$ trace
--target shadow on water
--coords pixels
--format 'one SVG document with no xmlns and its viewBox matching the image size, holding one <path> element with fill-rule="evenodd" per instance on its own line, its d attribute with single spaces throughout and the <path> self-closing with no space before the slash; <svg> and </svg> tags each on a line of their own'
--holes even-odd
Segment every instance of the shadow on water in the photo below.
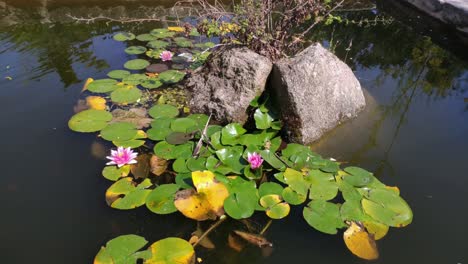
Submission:
<svg viewBox="0 0 468 264">
<path fill-rule="evenodd" d="M 65 15 L 68 11 L 77 16 L 94 12 L 109 15 L 134 15 L 143 9 L 139 6 L 116 7 L 109 1 L 100 1 L 101 5 L 51 2 L 47 10 L 33 4 L 29 9 L 21 5 L 29 1 L 17 1 L 15 5 L 8 5 L 1 21 L 0 61 L 1 135 L 3 139 L 1 157 L 6 165 L 0 179 L 0 200 L 5 201 L 5 211 L 1 219 L 0 250 L 5 263 L 90 263 L 100 246 L 113 237 L 129 233 L 141 234 L 151 242 L 168 236 L 188 236 L 196 225 L 180 216 L 156 216 L 143 209 L 126 212 L 109 208 L 104 202 L 104 193 L 110 184 L 100 174 L 109 146 L 102 143 L 96 136 L 73 133 L 67 127 L 67 122 L 79 97 L 83 81 L 88 77 L 101 78 L 110 70 L 117 69 L 132 56 L 122 53 L 125 43 L 116 43 L 111 37 L 113 32 L 123 30 L 141 33 L 166 24 L 73 24 Z M 374 263 L 465 263 L 464 222 L 468 215 L 457 203 L 465 200 L 463 187 L 468 185 L 466 174 L 467 121 L 468 63 L 459 52 L 464 44 L 449 35 L 438 40 L 434 38 L 439 32 L 428 33 L 413 23 L 403 20 L 369 26 L 357 23 L 348 25 L 335 24 L 317 29 L 313 34 L 313 38 L 324 43 L 352 68 L 366 91 L 367 107 L 359 117 L 340 126 L 314 145 L 314 149 L 323 155 L 374 171 L 384 182 L 399 186 L 415 213 L 414 223 L 402 230 L 392 230 L 379 244 L 382 258 Z M 227 247 L 225 232 L 238 224 L 231 221 L 211 235 L 217 246 L 216 250 L 199 250 L 204 263 L 304 263 L 365 263 L 351 255 L 345 248 L 339 236 L 329 236 L 316 232 L 303 221 L 300 208 L 291 211 L 292 217 L 274 223 L 265 235 L 275 244 L 273 252 L 263 252 L 253 247 L 239 254 Z M 347 17 L 356 21 L 381 15 L 402 19 L 394 9 L 378 4 L 378 9 L 345 13 Z M 151 7 L 152 12 L 163 12 L 161 7 Z M 54 23 L 39 23 L 47 20 Z M 441 228 L 449 223 L 450 228 Z"/>
</svg>

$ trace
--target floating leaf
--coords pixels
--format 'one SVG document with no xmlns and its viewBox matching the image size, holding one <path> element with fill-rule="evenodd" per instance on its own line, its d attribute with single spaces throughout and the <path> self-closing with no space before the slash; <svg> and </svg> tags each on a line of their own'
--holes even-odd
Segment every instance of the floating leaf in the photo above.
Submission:
<svg viewBox="0 0 468 264">
<path fill-rule="evenodd" d="M 127 104 L 136 102 L 141 98 L 142 94 L 140 90 L 134 87 L 130 86 L 131 87 L 123 87 L 116 90 L 111 93 L 111 99 L 114 103 L 123 104 Z"/>
<path fill-rule="evenodd" d="M 186 159 L 181 158 L 177 158 L 172 165 L 174 171 L 180 173 L 188 173 L 191 171 L 188 168 L 186 163 L 187 163 Z"/>
<path fill-rule="evenodd" d="M 304 218 L 310 226 L 324 233 L 331 234 L 336 234 L 338 228 L 341 228 L 345 226 L 340 216 L 339 205 L 328 202 L 321 200 L 312 201 L 304 208 L 303 213 Z"/>
<path fill-rule="evenodd" d="M 184 48 L 188 48 L 193 46 L 193 44 L 191 40 L 183 37 L 176 37 L 178 38 L 174 38 L 174 40 L 178 46 Z"/>
<path fill-rule="evenodd" d="M 187 189 L 185 190 L 177 191 L 174 204 L 179 211 L 187 217 L 198 221 L 202 221 L 210 219 L 216 219 L 216 215 L 214 211 L 213 212 L 211 206 L 203 196 L 198 194 L 195 190 L 191 189 Z"/>
<path fill-rule="evenodd" d="M 203 195 L 211 207 L 211 210 L 215 212 L 216 215 L 220 216 L 224 214 L 223 205 L 225 200 L 229 194 L 227 188 L 221 183 L 216 180 L 215 176 L 212 172 L 208 171 L 196 171 L 192 173 L 192 177 L 193 183 L 196 188 L 198 193 Z"/>
<path fill-rule="evenodd" d="M 169 47 L 169 42 L 164 41 L 160 40 L 154 40 L 149 42 L 148 41 L 147 46 L 154 49 L 165 49 L 168 45 Z"/>
<path fill-rule="evenodd" d="M 86 110 L 74 115 L 69 121 L 68 125 L 71 130 L 78 132 L 94 132 L 99 131 L 107 126 L 109 121 L 112 119 L 112 115 L 106 111 L 90 109 L 91 110 Z"/>
<path fill-rule="evenodd" d="M 106 100 L 103 98 L 99 96 L 90 96 L 86 97 L 86 103 L 90 109 L 101 110 L 105 110 L 106 108 Z"/>
<path fill-rule="evenodd" d="M 136 235 L 122 235 L 111 240 L 107 242 L 105 247 L 101 247 L 101 248 L 94 260 L 94 264 L 107 264 L 130 263 L 137 263 L 137 260 L 142 258 L 146 259 L 150 256 L 150 252 L 136 252 L 148 243 L 144 238 Z"/>
<path fill-rule="evenodd" d="M 164 50 L 165 49 L 160 49 L 152 50 L 154 49 L 150 49 L 145 53 L 146 55 L 147 56 L 151 58 L 158 59 L 159 59 L 161 54 Z"/>
<path fill-rule="evenodd" d="M 180 118 L 173 120 L 171 123 L 171 130 L 175 131 L 176 132 L 189 133 L 194 131 L 198 129 L 197 123 L 195 120 L 188 118 Z"/>
<path fill-rule="evenodd" d="M 159 176 L 161 175 L 167 170 L 168 164 L 167 160 L 160 158 L 154 155 L 152 155 L 150 161 L 150 169 L 151 173 L 156 174 L 154 175 Z"/>
<path fill-rule="evenodd" d="M 237 144 L 240 137 L 241 136 L 247 132 L 240 124 L 236 123 L 231 123 L 224 127 L 221 132 L 221 140 L 224 145 L 235 145 Z"/>
<path fill-rule="evenodd" d="M 157 63 L 159 64 L 153 64 L 149 65 L 146 69 L 147 72 L 154 73 L 160 73 L 169 70 L 169 68 L 166 64 L 162 63 Z"/>
<path fill-rule="evenodd" d="M 193 184 L 192 180 L 191 173 L 178 173 L 175 178 L 175 182 L 183 189 L 193 189 Z"/>
<path fill-rule="evenodd" d="M 303 175 L 301 172 L 288 168 L 284 172 L 283 176 L 285 181 L 289 186 L 291 189 L 298 193 L 302 195 L 306 195 L 308 191 L 310 184 L 310 183 L 305 180 Z"/>
<path fill-rule="evenodd" d="M 127 177 L 121 179 L 109 187 L 109 188 L 106 192 L 106 200 L 109 205 L 114 208 L 119 209 L 126 210 L 135 208 L 145 204 L 146 198 L 151 191 L 146 189 L 152 185 L 151 181 L 148 178 L 135 187 L 131 177 Z"/>
<path fill-rule="evenodd" d="M 170 105 L 163 104 L 159 105 L 156 105 L 151 108 L 150 109 L 148 114 L 154 118 L 160 118 L 164 117 L 171 118 L 176 117 L 179 115 L 179 111 L 177 107 Z"/>
<path fill-rule="evenodd" d="M 177 158 L 179 158 L 174 154 L 176 146 L 168 143 L 166 141 L 162 141 L 158 143 L 157 143 L 154 148 L 154 153 L 159 157 L 169 160 Z"/>
<path fill-rule="evenodd" d="M 127 54 L 134 55 L 142 54 L 146 52 L 147 51 L 146 47 L 140 46 L 130 46 L 124 50 Z"/>
<path fill-rule="evenodd" d="M 144 264 L 189 264 L 194 263 L 195 259 L 195 253 L 193 248 L 191 244 L 185 240 L 179 238 L 171 237 L 157 241 L 148 248 L 150 249 L 152 254 L 151 258 L 146 260 Z"/>
<path fill-rule="evenodd" d="M 176 83 L 180 81 L 185 77 L 185 73 L 180 71 L 174 70 L 170 70 L 160 73 L 159 78 L 162 82 L 168 84 L 172 84 Z"/>
<path fill-rule="evenodd" d="M 152 35 L 157 38 L 161 39 L 166 38 L 170 38 L 172 37 L 177 33 L 173 32 L 169 32 L 167 29 L 161 28 L 157 29 L 153 29 L 150 33 Z"/>
<path fill-rule="evenodd" d="M 129 75 L 130 75 L 130 72 L 125 70 L 113 70 L 108 73 L 107 76 L 114 79 L 120 79 L 120 80 L 124 78 Z"/>
<path fill-rule="evenodd" d="M 128 122 L 134 124 L 137 129 L 141 129 L 149 127 L 150 123 L 154 120 L 148 117 L 147 118 L 147 113 L 146 109 L 142 108 L 132 108 L 128 110 L 118 109 L 116 109 L 112 111 L 113 118 L 112 122 Z"/>
<path fill-rule="evenodd" d="M 122 82 L 129 85 L 137 85 L 148 79 L 148 77 L 144 74 L 131 74 L 122 79 Z"/>
<path fill-rule="evenodd" d="M 243 219 L 248 218 L 253 215 L 254 212 L 257 207 L 259 199 L 256 187 L 254 182 L 246 181 L 239 177 L 237 177 L 233 180 L 230 180 L 231 189 L 230 194 L 226 199 L 224 203 L 224 209 L 228 215 L 235 219 Z"/>
<path fill-rule="evenodd" d="M 169 31 L 180 32 L 185 32 L 185 28 L 183 27 L 169 27 L 167 28 Z"/>
<path fill-rule="evenodd" d="M 288 187 L 287 187 L 283 190 L 282 195 L 283 199 L 288 203 L 293 205 L 297 205 L 301 204 L 305 202 L 307 198 L 307 196 L 303 194 L 300 194 L 295 191 L 292 188 Z"/>
<path fill-rule="evenodd" d="M 126 122 L 116 122 L 118 123 L 113 123 L 104 128 L 101 132 L 101 137 L 106 140 L 111 141 L 121 141 L 130 140 L 134 138 L 137 134 L 137 130 L 134 124 Z"/>
<path fill-rule="evenodd" d="M 151 78 L 151 79 L 144 80 L 141 84 L 143 87 L 149 89 L 153 89 L 161 87 L 163 84 L 159 79 L 155 78 Z"/>
<path fill-rule="evenodd" d="M 195 172 L 198 171 L 202 171 L 206 170 L 206 158 L 198 157 L 200 158 L 189 158 L 187 161 L 187 168 L 191 171 Z"/>
<path fill-rule="evenodd" d="M 151 41 L 156 39 L 157 38 L 150 34 L 141 34 L 136 36 L 136 39 L 143 42 Z"/>
<path fill-rule="evenodd" d="M 145 140 L 137 139 L 130 139 L 132 140 L 120 141 L 112 141 L 113 144 L 118 147 L 122 147 L 127 148 L 129 147 L 133 149 L 137 148 L 145 144 Z"/>
<path fill-rule="evenodd" d="M 275 194 L 281 196 L 283 192 L 283 188 L 280 184 L 272 182 L 264 182 L 266 183 L 262 183 L 259 188 L 259 196 L 262 197 L 266 195 Z"/>
<path fill-rule="evenodd" d="M 117 41 L 126 41 L 135 39 L 135 35 L 131 33 L 127 32 L 121 32 L 113 36 L 113 39 Z"/>
<path fill-rule="evenodd" d="M 334 199 L 337 196 L 338 192 L 338 185 L 333 181 L 318 181 L 313 183 L 312 184 L 310 189 L 309 198 L 311 199 L 318 200 L 322 200 L 326 201 Z"/>
<path fill-rule="evenodd" d="M 378 259 L 379 255 L 376 244 L 373 238 L 366 232 L 364 228 L 353 222 L 352 222 L 348 229 L 344 233 L 343 237 L 346 245 L 351 252 L 355 255 L 363 259 L 369 260 L 373 260 Z"/>
<path fill-rule="evenodd" d="M 149 176 L 150 168 L 150 160 L 151 156 L 150 155 L 145 153 L 146 154 L 142 154 L 138 155 L 136 159 L 137 163 L 131 165 L 131 171 L 135 179 L 145 179 Z"/>
<path fill-rule="evenodd" d="M 92 78 L 87 78 L 87 80 L 86 80 L 84 85 L 83 86 L 82 90 L 80 91 L 82 92 L 88 89 L 88 85 L 94 81 L 94 79 Z"/>
<path fill-rule="evenodd" d="M 350 174 L 343 177 L 343 179 L 348 183 L 354 186 L 358 187 L 362 187 L 368 185 L 372 181 L 374 177 L 373 177 L 372 173 L 358 167 L 348 167 L 343 170 L 348 173 Z"/>
<path fill-rule="evenodd" d="M 136 59 L 128 61 L 124 64 L 124 66 L 126 69 L 135 70 L 141 70 L 146 68 L 146 67 L 151 64 L 146 60 L 140 59 Z"/>
<path fill-rule="evenodd" d="M 178 211 L 174 204 L 175 194 L 180 188 L 180 186 L 176 184 L 163 184 L 154 189 L 146 198 L 146 205 L 149 210 L 157 214 L 168 214 Z"/>
<path fill-rule="evenodd" d="M 227 147 L 216 151 L 216 154 L 220 161 L 224 164 L 230 167 L 233 171 L 234 172 L 240 174 L 242 170 L 246 167 L 247 163 L 242 157 L 243 151 L 244 153 L 244 148 L 241 146 L 235 146 L 231 147 Z"/>
<path fill-rule="evenodd" d="M 371 189 L 364 194 L 366 198 L 362 199 L 361 203 L 365 213 L 369 215 L 374 219 L 383 224 L 394 227 L 403 227 L 411 223 L 413 216 L 412 211 L 404 200 L 394 192 L 392 190 L 384 189 Z"/>
<path fill-rule="evenodd" d="M 117 81 L 113 79 L 99 79 L 101 80 L 96 80 L 90 83 L 87 87 L 89 91 L 97 93 L 107 93 L 113 91 L 118 88 L 117 83 Z"/>
<path fill-rule="evenodd" d="M 274 119 L 274 118 L 269 115 L 269 113 L 264 113 L 258 109 L 257 109 L 254 114 L 255 123 L 258 130 L 259 129 L 266 129 L 270 128 Z"/>
<path fill-rule="evenodd" d="M 200 34 L 196 28 L 192 28 L 189 35 L 191 36 L 195 36 L 196 37 L 200 36 Z"/>
<path fill-rule="evenodd" d="M 382 238 L 387 234 L 389 230 L 389 226 L 373 221 L 364 221 L 363 224 L 369 234 L 372 234 L 374 239 L 376 240 L 380 240 Z"/>
<path fill-rule="evenodd" d="M 113 181 L 117 181 L 119 178 L 128 176 L 128 175 L 130 172 L 130 166 L 128 165 L 126 165 L 119 168 L 116 166 L 107 166 L 103 168 L 102 175 L 107 179 Z"/>
</svg>

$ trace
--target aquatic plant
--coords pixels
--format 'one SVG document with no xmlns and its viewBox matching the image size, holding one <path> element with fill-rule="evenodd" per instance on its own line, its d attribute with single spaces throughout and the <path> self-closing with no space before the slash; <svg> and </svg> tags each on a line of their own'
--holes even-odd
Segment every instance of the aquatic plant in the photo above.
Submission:
<svg viewBox="0 0 468 264">
<path fill-rule="evenodd" d="M 195 233 L 188 240 L 172 237 L 160 240 L 141 251 L 147 242 L 144 238 L 134 235 L 126 235 L 115 238 L 100 249 L 94 263 L 134 263 L 142 259 L 147 263 L 193 263 L 196 257 L 195 248 L 206 243 L 208 234 L 225 221 L 249 219 L 255 214 L 263 214 L 270 219 L 282 219 L 288 216 L 292 206 L 301 206 L 304 220 L 314 229 L 327 234 L 337 234 L 340 229 L 347 229 L 343 234 L 345 243 L 352 253 L 364 259 L 377 259 L 378 252 L 375 240 L 381 239 L 391 227 L 403 227 L 411 223 L 413 217 L 411 209 L 401 197 L 399 189 L 385 185 L 370 172 L 362 168 L 351 166 L 342 167 L 342 163 L 319 155 L 306 146 L 284 142 L 280 136 L 281 122 L 270 108 L 267 100 L 256 98 L 251 104 L 252 127 L 244 127 L 240 124 L 233 123 L 223 126 L 212 124 L 210 116 L 190 112 L 185 105 L 169 104 L 159 93 L 160 88 L 176 86 L 182 81 L 190 69 L 199 65 L 196 60 L 204 53 L 195 51 L 204 45 L 193 44 L 194 39 L 186 38 L 189 32 L 172 29 L 154 29 L 148 34 L 161 41 L 157 43 L 148 36 L 138 35 L 134 38 L 128 33 L 117 35 L 117 41 L 144 41 L 153 48 L 164 46 L 173 50 L 188 46 L 186 42 L 191 42 L 195 61 L 189 62 L 178 56 L 173 57 L 170 67 L 181 63 L 182 69 L 167 69 L 170 63 L 162 65 L 153 64 L 158 58 L 153 55 L 153 51 L 134 55 L 140 57 L 125 63 L 129 70 L 144 69 L 143 65 L 154 65 L 150 69 L 157 72 L 135 73 L 124 70 L 115 70 L 108 73 L 110 79 L 90 80 L 85 84 L 84 93 L 92 93 L 90 103 L 97 100 L 99 109 L 93 108 L 75 114 L 69 121 L 69 126 L 73 131 L 90 133 L 98 132 L 101 138 L 114 144 L 118 149 L 111 152 L 111 160 L 102 172 L 103 177 L 113 182 L 105 194 L 107 204 L 113 208 L 127 210 L 144 206 L 153 213 L 161 215 L 179 213 L 196 221 L 216 221 L 209 229 Z M 230 246 L 239 249 L 233 241 L 238 238 L 260 247 L 273 245 L 261 234 L 237 230 L 225 235 Z M 138 149 L 138 157 L 130 149 Z M 183 41 L 177 34 L 186 34 Z"/>
</svg>

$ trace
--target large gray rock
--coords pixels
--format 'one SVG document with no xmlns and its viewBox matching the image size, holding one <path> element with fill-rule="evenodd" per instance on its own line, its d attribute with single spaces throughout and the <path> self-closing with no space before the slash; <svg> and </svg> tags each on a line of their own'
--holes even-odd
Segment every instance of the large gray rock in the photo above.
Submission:
<svg viewBox="0 0 468 264">
<path fill-rule="evenodd" d="M 279 60 L 274 66 L 271 81 L 272 93 L 280 109 L 282 119 L 285 124 L 285 128 L 291 141 L 304 144 L 308 144 L 318 139 L 325 133 L 347 119 L 354 118 L 365 105 L 365 99 L 360 84 L 349 67 L 334 55 L 319 44 L 314 44 L 292 58 Z"/>
<path fill-rule="evenodd" d="M 232 48 L 234 49 L 223 50 L 212 55 L 208 59 L 207 63 L 199 70 L 193 73 L 186 84 L 191 93 L 189 105 L 193 111 L 208 114 L 212 113 L 214 118 L 222 123 L 235 122 L 244 124 L 248 117 L 246 111 L 250 103 L 256 96 L 261 95 L 265 88 L 266 82 L 272 69 L 272 64 L 270 60 L 246 48 Z"/>
<path fill-rule="evenodd" d="M 424 12 L 446 23 L 454 26 L 463 32 L 468 33 L 468 0 L 400 0 L 406 2 L 407 2 Z"/>
</svg>

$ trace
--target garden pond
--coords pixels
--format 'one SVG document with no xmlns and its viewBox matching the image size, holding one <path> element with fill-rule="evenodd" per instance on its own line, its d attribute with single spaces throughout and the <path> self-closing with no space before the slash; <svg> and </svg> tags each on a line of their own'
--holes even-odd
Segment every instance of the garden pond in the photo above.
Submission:
<svg viewBox="0 0 468 264">
<path fill-rule="evenodd" d="M 0 180 L 0 197 L 6 207 L 0 219 L 2 225 L 0 251 L 5 263 L 90 263 L 101 246 L 111 239 L 124 234 L 138 234 L 152 242 L 168 237 L 183 237 L 198 228 L 196 223 L 180 214 L 156 215 L 144 208 L 127 211 L 117 210 L 108 206 L 104 196 L 111 183 L 100 175 L 112 145 L 93 135 L 72 132 L 66 123 L 83 106 L 82 88 L 88 78 L 103 79 L 112 70 L 121 69 L 127 61 L 137 58 L 135 49 L 124 51 L 131 44 L 114 40 L 114 36 L 121 30 L 143 35 L 155 28 L 167 28 L 171 23 L 71 23 L 69 14 L 78 17 L 82 14 L 106 12 L 109 16 L 129 16 L 141 13 L 143 9 L 127 4 L 101 1 L 99 5 L 74 1 L 47 6 L 42 2 L 32 5 L 19 1 L 14 6 L 7 3 L 0 6 L 0 84 L 2 143 L 2 158 L 5 171 Z M 344 162 L 346 166 L 358 166 L 373 172 L 383 183 L 399 187 L 402 195 L 414 212 L 412 224 L 400 229 L 394 228 L 378 243 L 380 258 L 374 263 L 467 263 L 464 225 L 468 212 L 463 205 L 466 200 L 463 191 L 468 184 L 467 172 L 468 124 L 468 61 L 464 37 L 405 7 L 378 4 L 374 9 L 350 12 L 347 17 L 354 22 L 347 25 L 336 23 L 316 28 L 310 38 L 323 43 L 352 68 L 365 91 L 367 106 L 359 117 L 338 127 L 312 146 L 312 150 L 323 156 Z M 223 235 L 239 225 L 234 221 L 227 221 L 209 235 L 217 249 L 196 251 L 205 263 L 282 263 L 286 262 L 345 263 L 366 263 L 354 256 L 345 247 L 341 235 L 331 236 L 312 229 L 303 218 L 301 208 L 292 207 L 289 217 L 273 222 L 264 234 L 274 247 L 250 247 L 238 252 L 229 247 Z M 166 103 L 183 103 L 182 90 L 171 88 L 163 98 Z M 165 7 L 147 7 L 144 11 L 164 14 L 169 1 L 160 1 Z M 261 217 L 256 217 L 252 228 L 261 230 L 266 221 Z"/>
</svg>

